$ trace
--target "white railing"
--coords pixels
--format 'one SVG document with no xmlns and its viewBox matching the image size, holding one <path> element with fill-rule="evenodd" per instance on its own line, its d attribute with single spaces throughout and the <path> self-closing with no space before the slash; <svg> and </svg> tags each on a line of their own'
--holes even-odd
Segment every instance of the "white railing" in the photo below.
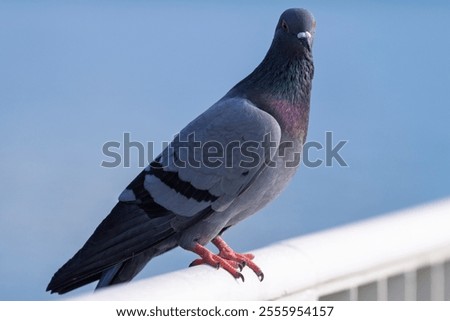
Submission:
<svg viewBox="0 0 450 321">
<path fill-rule="evenodd" d="M 260 283 L 249 269 L 244 269 L 245 283 L 232 279 L 227 272 L 204 266 L 198 266 L 111 288 L 76 298 L 82 300 L 441 300 L 450 300 L 450 199 L 404 210 L 380 217 L 325 231 L 280 242 L 252 252 L 256 255 L 255 261 L 265 271 L 265 279 Z"/>
</svg>

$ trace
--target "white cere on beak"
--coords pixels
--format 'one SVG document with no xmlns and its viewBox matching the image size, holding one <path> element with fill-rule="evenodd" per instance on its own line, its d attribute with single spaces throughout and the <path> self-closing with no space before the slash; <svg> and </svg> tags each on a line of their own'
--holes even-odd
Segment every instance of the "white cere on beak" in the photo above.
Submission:
<svg viewBox="0 0 450 321">
<path fill-rule="evenodd" d="M 312 36 L 311 36 L 310 32 L 306 31 L 305 32 L 301 32 L 297 34 L 297 37 L 300 39 L 304 38 L 311 39 Z"/>
</svg>

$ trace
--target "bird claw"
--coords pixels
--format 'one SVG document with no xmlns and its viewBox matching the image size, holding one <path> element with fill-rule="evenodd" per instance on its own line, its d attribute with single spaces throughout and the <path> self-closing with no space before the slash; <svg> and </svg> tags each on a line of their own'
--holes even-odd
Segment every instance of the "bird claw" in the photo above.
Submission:
<svg viewBox="0 0 450 321">
<path fill-rule="evenodd" d="M 189 267 L 197 266 L 199 265 L 206 264 L 211 266 L 217 269 L 223 268 L 231 274 L 236 278 L 240 278 L 243 279 L 243 276 L 236 270 L 240 267 L 238 262 L 229 260 L 218 255 L 212 253 L 201 245 L 197 244 L 193 251 L 201 256 L 201 258 L 195 260 L 190 263 Z"/>
<path fill-rule="evenodd" d="M 261 273 L 257 274 L 257 276 L 260 282 L 262 282 L 264 279 L 264 273 L 263 272 L 259 272 Z"/>
<path fill-rule="evenodd" d="M 255 256 L 249 253 L 241 254 L 235 252 L 218 236 L 211 241 L 220 250 L 217 255 L 212 253 L 207 249 L 199 244 L 195 244 L 193 251 L 202 257 L 195 260 L 188 266 L 194 266 L 202 264 L 207 264 L 217 269 L 222 268 L 231 274 L 236 279 L 240 278 L 245 283 L 244 277 L 240 272 L 247 266 L 255 273 L 260 281 L 263 281 L 264 275 L 259 267 L 252 261 Z"/>
<path fill-rule="evenodd" d="M 192 267 L 205 264 L 209 265 L 218 270 L 221 266 L 220 262 L 208 262 L 203 259 L 200 258 L 193 261 L 189 264 L 189 267 Z"/>
<path fill-rule="evenodd" d="M 189 264 L 189 268 L 190 267 L 201 265 L 205 263 L 203 259 L 197 259 L 193 261 Z"/>
</svg>

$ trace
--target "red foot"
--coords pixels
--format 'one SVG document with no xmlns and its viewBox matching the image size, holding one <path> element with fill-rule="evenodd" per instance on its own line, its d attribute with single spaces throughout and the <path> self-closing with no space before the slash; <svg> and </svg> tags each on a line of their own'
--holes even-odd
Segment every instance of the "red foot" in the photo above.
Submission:
<svg viewBox="0 0 450 321">
<path fill-rule="evenodd" d="M 241 278 L 244 282 L 244 278 L 241 273 L 237 271 L 237 262 L 230 261 L 212 253 L 206 248 L 199 244 L 196 244 L 193 250 L 196 253 L 201 256 L 201 259 L 194 260 L 189 266 L 193 266 L 203 264 L 207 264 L 212 266 L 218 269 L 221 267 L 227 271 L 235 278 Z"/>
<path fill-rule="evenodd" d="M 213 254 L 207 249 L 199 244 L 194 247 L 193 251 L 202 257 L 193 261 L 189 266 L 193 266 L 203 264 L 207 264 L 217 268 L 221 267 L 230 273 L 233 277 L 240 278 L 244 281 L 243 275 L 237 271 L 237 269 L 241 270 L 246 266 L 253 270 L 261 282 L 264 278 L 264 275 L 261 270 L 253 261 L 254 255 L 252 254 L 240 254 L 233 251 L 223 240 L 219 235 L 211 241 L 219 250 L 218 255 Z"/>
</svg>

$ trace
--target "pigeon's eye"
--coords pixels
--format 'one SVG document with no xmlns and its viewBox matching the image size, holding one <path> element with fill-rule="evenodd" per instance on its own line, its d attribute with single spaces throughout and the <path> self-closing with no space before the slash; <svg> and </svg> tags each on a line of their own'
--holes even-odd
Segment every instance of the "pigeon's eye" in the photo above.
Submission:
<svg viewBox="0 0 450 321">
<path fill-rule="evenodd" d="M 283 20 L 281 24 L 282 28 L 286 31 L 289 31 L 289 28 L 286 22 Z"/>
</svg>

